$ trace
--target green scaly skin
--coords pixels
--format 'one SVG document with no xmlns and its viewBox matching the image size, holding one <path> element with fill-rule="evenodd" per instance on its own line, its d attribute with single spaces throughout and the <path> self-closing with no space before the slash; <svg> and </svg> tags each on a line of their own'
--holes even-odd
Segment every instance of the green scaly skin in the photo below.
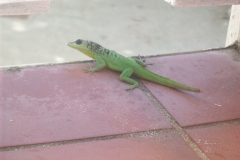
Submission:
<svg viewBox="0 0 240 160">
<path fill-rule="evenodd" d="M 107 49 L 94 42 L 79 39 L 74 42 L 70 42 L 66 44 L 73 48 L 78 50 L 88 56 L 92 58 L 98 62 L 98 64 L 95 68 L 85 69 L 86 72 L 94 72 L 99 70 L 105 67 L 107 67 L 113 70 L 122 72 L 120 76 L 120 79 L 125 82 L 131 84 L 131 87 L 127 90 L 131 90 L 137 87 L 138 87 L 138 82 L 129 77 L 133 74 L 143 79 L 172 88 L 184 90 L 194 92 L 200 92 L 200 90 L 196 88 L 190 87 L 172 80 L 168 78 L 158 75 L 144 68 L 146 65 L 143 61 L 133 58 L 127 58 L 119 54 L 112 50 Z"/>
</svg>

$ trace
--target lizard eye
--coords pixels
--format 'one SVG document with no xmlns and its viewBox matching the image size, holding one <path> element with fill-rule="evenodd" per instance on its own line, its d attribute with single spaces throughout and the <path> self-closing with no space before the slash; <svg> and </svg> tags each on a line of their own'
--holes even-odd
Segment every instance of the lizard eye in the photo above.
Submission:
<svg viewBox="0 0 240 160">
<path fill-rule="evenodd" d="M 78 39 L 77 41 L 76 39 L 76 44 L 79 45 L 83 42 L 82 40 Z"/>
</svg>

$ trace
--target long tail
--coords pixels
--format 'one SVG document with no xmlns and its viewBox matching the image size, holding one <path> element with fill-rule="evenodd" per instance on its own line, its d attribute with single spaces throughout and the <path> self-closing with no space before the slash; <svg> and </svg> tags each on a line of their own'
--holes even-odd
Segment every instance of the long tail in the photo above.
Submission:
<svg viewBox="0 0 240 160">
<path fill-rule="evenodd" d="M 138 68 L 140 69 L 136 69 L 135 75 L 136 75 L 141 78 L 155 83 L 163 85 L 169 87 L 173 88 L 178 89 L 194 92 L 200 92 L 200 89 L 192 87 L 182 84 L 170 79 L 156 74 L 150 71 L 143 68 Z"/>
</svg>

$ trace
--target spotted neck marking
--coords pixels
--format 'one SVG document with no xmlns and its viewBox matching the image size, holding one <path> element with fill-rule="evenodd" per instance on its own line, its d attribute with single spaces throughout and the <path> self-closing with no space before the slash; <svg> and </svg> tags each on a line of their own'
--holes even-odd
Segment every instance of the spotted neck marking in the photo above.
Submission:
<svg viewBox="0 0 240 160">
<path fill-rule="evenodd" d="M 91 41 L 87 41 L 87 45 L 86 46 L 92 53 L 93 54 L 100 55 L 104 55 L 108 56 L 110 54 L 110 50 L 105 48 L 100 45 L 96 43 Z"/>
</svg>

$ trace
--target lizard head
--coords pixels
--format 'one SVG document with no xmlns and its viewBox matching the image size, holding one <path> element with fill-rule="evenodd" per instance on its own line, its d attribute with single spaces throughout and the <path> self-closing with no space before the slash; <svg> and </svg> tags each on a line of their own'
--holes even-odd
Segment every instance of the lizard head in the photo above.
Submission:
<svg viewBox="0 0 240 160">
<path fill-rule="evenodd" d="M 93 42 L 79 39 L 73 42 L 68 42 L 67 45 L 72 48 L 76 49 L 88 56 L 92 58 L 93 58 L 93 54 L 91 50 L 91 43 L 95 43 Z"/>
</svg>

